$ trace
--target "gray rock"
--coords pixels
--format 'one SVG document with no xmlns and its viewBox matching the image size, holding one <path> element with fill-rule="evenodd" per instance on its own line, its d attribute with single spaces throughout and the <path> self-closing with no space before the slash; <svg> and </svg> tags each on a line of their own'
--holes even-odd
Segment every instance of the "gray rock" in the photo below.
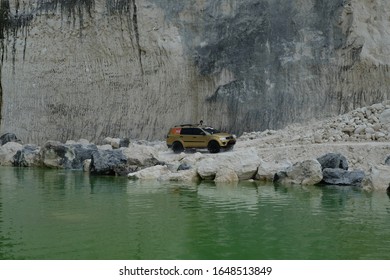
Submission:
<svg viewBox="0 0 390 280">
<path fill-rule="evenodd" d="M 186 163 L 183 163 L 179 165 L 177 169 L 177 171 L 183 170 L 187 170 L 191 169 L 191 165 L 190 165 Z"/>
<path fill-rule="evenodd" d="M 127 157 L 123 153 L 121 149 L 117 149 L 113 150 L 97 150 L 93 152 L 91 160 L 90 169 L 91 174 L 104 175 L 121 175 L 130 173 L 134 171 L 133 168 L 130 168 L 127 163 Z"/>
<path fill-rule="evenodd" d="M 75 144 L 71 145 L 71 147 L 74 151 L 75 157 L 72 161 L 71 166 L 72 169 L 83 169 L 83 162 L 88 159 L 92 159 L 92 153 L 97 150 L 97 146 L 93 144 L 84 145 L 80 144 Z"/>
<path fill-rule="evenodd" d="M 380 114 L 379 119 L 380 123 L 383 124 L 389 124 L 390 122 L 390 109 L 387 109 L 385 110 Z"/>
<path fill-rule="evenodd" d="M 81 144 L 65 144 L 55 141 L 48 141 L 42 149 L 42 159 L 45 166 L 53 168 L 76 169 L 83 169 L 83 162 L 87 159 L 91 159 L 93 151 L 97 151 L 97 146 L 93 144 L 89 144 L 85 145 Z"/>
<path fill-rule="evenodd" d="M 119 143 L 119 147 L 129 147 L 130 141 L 130 139 L 128 138 L 121 138 Z"/>
<path fill-rule="evenodd" d="M 348 170 L 348 164 L 347 160 L 343 155 L 336 153 L 329 153 L 317 158 L 318 161 L 321 165 L 322 169 L 329 168 L 340 168 L 346 170 Z"/>
<path fill-rule="evenodd" d="M 0 137 L 0 146 L 5 144 L 9 142 L 12 142 L 21 143 L 21 140 L 17 138 L 17 136 L 13 133 L 6 133 L 1 136 Z"/>
<path fill-rule="evenodd" d="M 388 155 L 385 160 L 385 165 L 386 165 L 390 166 L 390 155 Z"/>
<path fill-rule="evenodd" d="M 327 184 L 338 185 L 345 185 L 360 186 L 365 176 L 365 175 L 364 171 L 360 170 L 349 171 L 339 168 L 326 168 L 324 169 L 323 170 L 323 182 Z"/>
<path fill-rule="evenodd" d="M 42 165 L 43 165 L 42 159 L 40 151 L 41 151 L 41 148 L 35 145 L 25 145 L 22 150 L 17 151 L 13 158 L 13 166 L 22 167 L 38 167 Z"/>
</svg>

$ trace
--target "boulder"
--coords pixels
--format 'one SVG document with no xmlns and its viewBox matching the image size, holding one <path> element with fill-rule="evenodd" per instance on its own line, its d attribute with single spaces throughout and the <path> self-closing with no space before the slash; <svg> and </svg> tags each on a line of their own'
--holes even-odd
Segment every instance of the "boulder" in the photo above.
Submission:
<svg viewBox="0 0 390 280">
<path fill-rule="evenodd" d="M 43 165 L 42 160 L 41 152 L 41 148 L 38 146 L 29 144 L 24 146 L 23 147 L 22 149 L 17 151 L 13 158 L 13 165 L 19 167 L 38 167 Z"/>
<path fill-rule="evenodd" d="M 249 150 L 244 150 L 236 152 L 226 153 L 220 154 L 218 159 L 219 163 L 219 169 L 224 168 L 229 168 L 234 170 L 240 180 L 245 180 L 252 179 L 255 177 L 259 164 L 261 160 L 257 153 L 256 149 L 247 149 Z"/>
<path fill-rule="evenodd" d="M 127 156 L 124 154 L 122 149 L 108 150 L 104 150 L 96 149 L 92 154 L 90 166 L 90 170 L 91 174 L 106 175 L 118 175 L 127 174 L 135 170 L 133 167 L 128 166 L 127 161 Z"/>
<path fill-rule="evenodd" d="M 286 171 L 278 172 L 275 176 L 274 181 L 279 183 L 286 184 L 310 185 L 314 185 L 320 182 L 323 178 L 321 164 L 317 160 L 313 159 L 314 160 L 306 160 L 302 162 L 297 162 L 290 168 Z"/>
<path fill-rule="evenodd" d="M 316 159 L 321 165 L 322 169 L 329 168 L 340 168 L 346 170 L 348 170 L 348 163 L 346 158 L 342 155 L 338 153 L 328 153 L 324 155 Z"/>
<path fill-rule="evenodd" d="M 127 158 L 127 163 L 130 165 L 134 165 L 143 168 L 154 166 L 161 163 L 160 162 L 156 157 L 157 151 L 157 150 L 151 146 L 142 145 L 136 144 L 132 144 L 127 148 L 123 148 L 123 153 Z"/>
<path fill-rule="evenodd" d="M 93 151 L 97 151 L 97 146 L 93 144 L 73 144 L 75 145 L 70 145 L 74 152 L 75 156 L 75 157 L 71 163 L 71 168 L 74 169 L 83 169 L 83 165 L 85 160 L 93 158 L 92 157 Z"/>
<path fill-rule="evenodd" d="M 360 170 L 349 171 L 339 168 L 327 168 L 323 169 L 323 182 L 327 184 L 336 185 L 344 185 L 361 186 L 361 184 L 365 176 L 365 175 L 364 171 Z"/>
<path fill-rule="evenodd" d="M 238 182 L 239 180 L 239 178 L 235 171 L 229 168 L 222 168 L 217 171 L 216 174 L 214 181 L 216 182 L 223 183 L 231 183 Z"/>
<path fill-rule="evenodd" d="M 7 143 L 1 146 L 0 147 L 0 165 L 7 166 L 12 166 L 14 161 L 14 157 L 15 155 L 18 151 L 23 149 L 23 147 L 21 144 L 14 142 L 7 142 Z"/>
<path fill-rule="evenodd" d="M 13 133 L 6 133 L 1 136 L 0 137 L 0 146 L 5 144 L 9 142 L 15 142 L 21 144 L 21 140 L 17 138 L 15 134 Z"/>
<path fill-rule="evenodd" d="M 169 172 L 165 174 L 161 174 L 161 177 L 160 175 L 159 180 L 164 181 L 183 182 L 197 182 L 201 179 L 200 178 L 196 170 L 194 169 L 190 169 L 186 170 L 181 170 L 177 172 Z"/>
<path fill-rule="evenodd" d="M 366 177 L 363 181 L 362 183 L 363 189 L 368 190 L 378 190 L 387 191 L 390 185 L 390 166 L 386 165 L 377 165 L 375 166 L 371 166 L 368 173 Z"/>
<path fill-rule="evenodd" d="M 65 145 L 57 141 L 49 141 L 47 142 L 46 142 L 42 149 L 42 159 L 43 163 L 46 167 L 53 168 L 63 168 L 63 164 L 69 157 L 73 158 L 74 154 L 68 151 L 68 150 L 65 146 Z"/>
<path fill-rule="evenodd" d="M 389 125 L 390 123 L 390 109 L 387 109 L 383 111 L 379 116 L 379 122 L 384 125 Z"/>
<path fill-rule="evenodd" d="M 200 177 L 204 180 L 214 180 L 218 169 L 218 162 L 212 158 L 206 158 L 200 161 L 199 160 L 197 171 Z"/>
<path fill-rule="evenodd" d="M 254 178 L 260 161 L 261 160 L 256 151 L 251 149 L 235 152 L 225 153 L 221 153 L 212 158 L 205 158 L 197 162 L 197 167 L 198 173 L 202 179 L 209 180 L 214 180 L 218 171 L 227 168 L 233 170 L 236 174 L 240 180 L 246 180 Z"/>
<path fill-rule="evenodd" d="M 112 146 L 112 148 L 117 149 L 123 147 L 128 147 L 130 143 L 130 142 L 129 138 L 116 138 L 106 137 L 103 141 L 104 144 L 108 144 Z"/>
<path fill-rule="evenodd" d="M 273 181 L 275 174 L 279 172 L 285 171 L 292 167 L 292 163 L 288 160 L 280 162 L 266 162 L 262 160 L 260 160 L 260 164 L 256 173 L 255 178 L 256 180 L 265 181 Z"/>
<path fill-rule="evenodd" d="M 87 159 L 91 159 L 93 152 L 98 150 L 95 144 L 64 144 L 57 141 L 47 141 L 42 149 L 42 158 L 43 164 L 47 167 L 53 168 L 76 169 L 80 170 L 83 169 L 83 162 Z"/>
<path fill-rule="evenodd" d="M 132 172 L 127 175 L 129 179 L 149 180 L 157 180 L 163 176 L 169 174 L 170 172 L 167 166 L 159 165 L 157 165 L 152 167 L 146 168 L 136 172 Z"/>
</svg>

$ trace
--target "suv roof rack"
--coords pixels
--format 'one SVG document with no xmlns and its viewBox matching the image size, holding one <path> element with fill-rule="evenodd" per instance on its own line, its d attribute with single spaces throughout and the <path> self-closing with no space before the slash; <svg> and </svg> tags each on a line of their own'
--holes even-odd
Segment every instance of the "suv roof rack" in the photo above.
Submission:
<svg viewBox="0 0 390 280">
<path fill-rule="evenodd" d="M 195 126 L 192 124 L 182 124 L 178 125 L 179 127 L 190 126 Z"/>
</svg>

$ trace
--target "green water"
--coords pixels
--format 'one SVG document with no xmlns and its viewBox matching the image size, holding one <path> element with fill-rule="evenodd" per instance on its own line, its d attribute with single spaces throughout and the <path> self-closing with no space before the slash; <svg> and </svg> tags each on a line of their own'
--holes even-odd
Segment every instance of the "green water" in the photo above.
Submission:
<svg viewBox="0 0 390 280">
<path fill-rule="evenodd" d="M 0 259 L 205 259 L 390 259 L 390 198 L 383 192 L 369 193 L 350 188 L 320 187 L 276 187 L 271 184 L 242 183 L 237 186 L 203 183 L 198 185 L 146 183 L 130 181 L 123 177 L 95 177 L 73 171 L 8 168 L 2 167 L 0 171 Z"/>
</svg>

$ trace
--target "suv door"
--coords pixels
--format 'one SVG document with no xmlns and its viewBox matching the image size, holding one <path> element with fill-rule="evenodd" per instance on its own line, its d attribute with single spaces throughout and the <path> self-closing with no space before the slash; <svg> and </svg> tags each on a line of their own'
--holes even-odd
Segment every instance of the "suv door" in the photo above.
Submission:
<svg viewBox="0 0 390 280">
<path fill-rule="evenodd" d="M 202 129 L 194 127 L 192 128 L 182 128 L 180 135 L 184 137 L 181 137 L 181 138 L 186 148 L 204 148 L 206 144 L 206 137 L 205 133 Z"/>
</svg>

